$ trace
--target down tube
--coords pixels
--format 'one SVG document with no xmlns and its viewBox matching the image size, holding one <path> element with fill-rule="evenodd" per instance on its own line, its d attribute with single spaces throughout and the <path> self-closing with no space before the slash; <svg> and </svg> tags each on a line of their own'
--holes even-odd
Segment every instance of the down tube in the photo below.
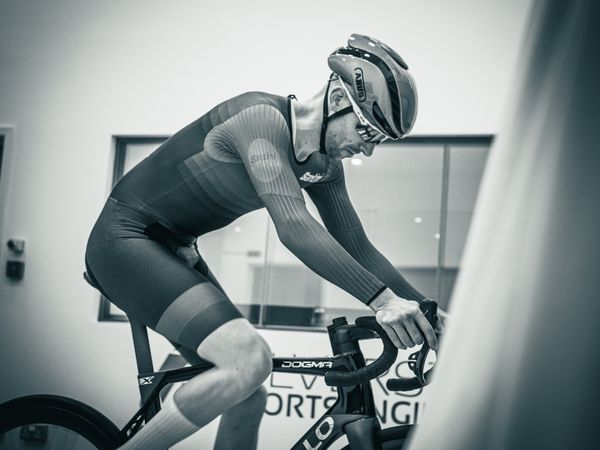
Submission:
<svg viewBox="0 0 600 450">
<path fill-rule="evenodd" d="M 354 422 L 360 422 L 368 425 L 369 430 L 363 430 L 368 436 L 374 436 L 375 432 L 373 428 L 378 425 L 376 419 L 370 416 L 357 414 L 336 414 L 336 409 L 340 412 L 340 407 L 337 403 L 330 408 L 292 448 L 292 450 L 323 450 L 327 448 L 344 433 L 344 427 Z M 375 450 L 376 446 L 361 447 L 362 450 Z"/>
</svg>

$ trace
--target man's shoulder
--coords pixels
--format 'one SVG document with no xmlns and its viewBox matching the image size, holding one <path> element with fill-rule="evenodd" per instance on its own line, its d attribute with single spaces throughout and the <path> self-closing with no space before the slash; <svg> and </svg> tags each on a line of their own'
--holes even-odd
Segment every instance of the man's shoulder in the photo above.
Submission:
<svg viewBox="0 0 600 450">
<path fill-rule="evenodd" d="M 236 109 L 241 111 L 247 108 L 259 105 L 264 105 L 271 106 L 283 113 L 285 113 L 287 108 L 287 98 L 277 95 L 259 91 L 250 91 L 238 95 L 228 100 L 227 102 Z"/>
<path fill-rule="evenodd" d="M 256 123 L 257 122 L 268 127 L 273 124 L 277 124 L 281 126 L 289 127 L 289 121 L 288 98 L 259 91 L 252 91 L 243 93 L 224 101 L 211 110 L 208 115 L 213 126 L 224 124 L 246 127 Z"/>
</svg>

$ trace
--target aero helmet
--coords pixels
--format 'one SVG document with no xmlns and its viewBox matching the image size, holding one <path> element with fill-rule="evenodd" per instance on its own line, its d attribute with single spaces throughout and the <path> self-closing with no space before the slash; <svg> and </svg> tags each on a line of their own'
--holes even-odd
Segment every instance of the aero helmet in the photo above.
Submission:
<svg viewBox="0 0 600 450">
<path fill-rule="evenodd" d="M 404 137 L 413 127 L 417 112 L 417 92 L 414 80 L 408 71 L 408 67 L 404 60 L 392 49 L 382 42 L 364 35 L 352 34 L 348 40 L 348 45 L 337 49 L 328 58 L 328 64 L 332 71 L 342 80 L 342 84 L 349 96 L 353 107 L 361 122 L 366 122 L 377 131 L 389 138 L 396 139 Z"/>
</svg>

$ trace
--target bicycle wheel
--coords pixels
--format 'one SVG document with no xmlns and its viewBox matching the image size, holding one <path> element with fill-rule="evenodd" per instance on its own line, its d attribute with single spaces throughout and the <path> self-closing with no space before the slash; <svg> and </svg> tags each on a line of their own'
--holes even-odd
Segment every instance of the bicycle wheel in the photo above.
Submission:
<svg viewBox="0 0 600 450">
<path fill-rule="evenodd" d="M 97 410 L 81 402 L 69 398 L 52 395 L 34 395 L 15 399 L 0 405 L 0 449 L 22 449 L 43 446 L 44 449 L 110 449 L 115 447 L 119 430 L 112 422 Z"/>
<path fill-rule="evenodd" d="M 387 428 L 379 431 L 378 436 L 379 441 L 383 450 L 398 450 L 402 449 L 407 441 L 409 433 L 413 429 L 413 425 L 405 425 L 403 426 L 399 426 Z M 350 446 L 347 445 L 340 450 L 351 450 Z"/>
</svg>

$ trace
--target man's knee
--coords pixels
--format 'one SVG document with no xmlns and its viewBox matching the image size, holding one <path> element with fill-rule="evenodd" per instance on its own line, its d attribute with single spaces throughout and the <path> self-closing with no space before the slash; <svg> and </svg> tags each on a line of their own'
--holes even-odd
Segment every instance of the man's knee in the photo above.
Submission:
<svg viewBox="0 0 600 450">
<path fill-rule="evenodd" d="M 244 397 L 259 390 L 259 396 L 262 384 L 268 377 L 272 370 L 272 360 L 270 351 L 268 345 L 257 335 L 258 339 L 247 342 L 242 345 L 245 349 L 243 353 L 238 353 L 238 357 L 229 361 L 222 367 L 227 370 L 232 378 L 232 382 L 239 388 L 240 395 Z"/>
<path fill-rule="evenodd" d="M 240 362 L 245 366 L 245 370 L 248 374 L 258 385 L 262 384 L 272 371 L 272 355 L 269 346 L 260 335 L 256 334 L 256 338 L 252 342 L 248 343 L 248 348 Z"/>
<path fill-rule="evenodd" d="M 204 340 L 197 349 L 199 356 L 210 361 L 220 369 L 229 370 L 237 377 L 244 388 L 252 392 L 260 386 L 272 371 L 272 358 L 270 349 L 267 343 L 245 319 L 237 319 L 224 324 Z"/>
</svg>

